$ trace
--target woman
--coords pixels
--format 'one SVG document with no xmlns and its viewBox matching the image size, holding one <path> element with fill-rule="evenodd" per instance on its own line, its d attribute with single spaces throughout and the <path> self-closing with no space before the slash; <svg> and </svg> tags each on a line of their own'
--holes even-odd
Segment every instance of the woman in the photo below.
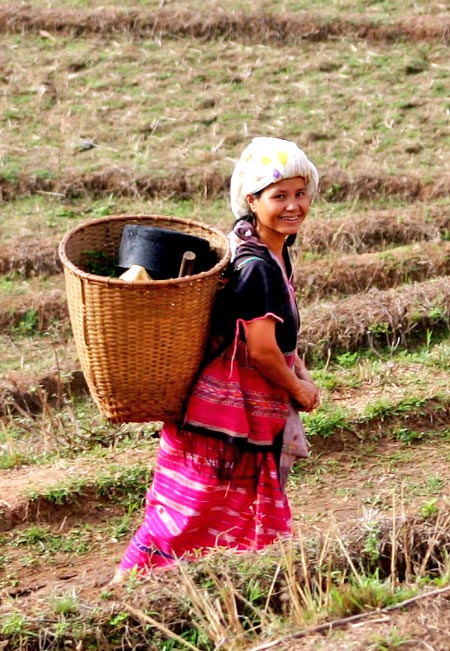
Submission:
<svg viewBox="0 0 450 651">
<path fill-rule="evenodd" d="M 299 322 L 292 279 L 292 270 L 288 249 L 308 213 L 318 182 L 317 170 L 295 143 L 275 138 L 255 138 L 243 152 L 233 172 L 230 190 L 232 211 L 237 219 L 231 239 L 234 253 L 227 284 L 220 293 L 213 322 L 212 350 L 191 392 L 182 424 L 166 423 L 162 432 L 152 485 L 147 494 L 144 521 L 126 550 L 113 582 L 120 582 L 133 567 L 143 572 L 156 567 L 170 567 L 179 559 L 190 559 L 212 548 L 225 547 L 241 550 L 259 549 L 291 533 L 290 510 L 284 487 L 288 470 L 298 456 L 307 456 L 305 437 L 297 410 L 311 411 L 319 405 L 319 391 L 296 351 Z"/>
</svg>

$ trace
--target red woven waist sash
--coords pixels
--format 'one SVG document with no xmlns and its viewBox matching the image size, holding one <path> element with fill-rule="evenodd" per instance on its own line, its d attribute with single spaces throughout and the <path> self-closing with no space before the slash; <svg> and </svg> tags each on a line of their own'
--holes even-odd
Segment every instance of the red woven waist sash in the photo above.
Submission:
<svg viewBox="0 0 450 651">
<path fill-rule="evenodd" d="M 183 428 L 214 433 L 252 445 L 263 447 L 271 447 L 276 436 L 283 430 L 288 415 L 289 401 L 288 393 L 267 380 L 258 372 L 249 359 L 247 348 L 243 340 L 231 344 L 228 348 L 205 367 L 193 388 L 188 403 Z M 290 367 L 293 360 L 293 353 L 285 356 Z"/>
</svg>

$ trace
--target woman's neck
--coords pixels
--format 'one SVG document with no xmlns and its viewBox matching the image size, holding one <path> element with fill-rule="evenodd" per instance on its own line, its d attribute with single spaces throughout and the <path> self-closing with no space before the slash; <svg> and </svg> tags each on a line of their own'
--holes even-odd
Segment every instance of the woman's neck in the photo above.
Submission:
<svg viewBox="0 0 450 651">
<path fill-rule="evenodd" d="M 283 258 L 283 251 L 286 239 L 284 235 L 277 233 L 263 232 L 259 231 L 257 234 L 261 242 L 263 242 L 276 257 L 282 260 Z"/>
<path fill-rule="evenodd" d="M 279 263 L 283 270 L 287 273 L 286 265 L 283 253 L 284 251 L 285 240 L 279 242 L 267 241 L 267 238 L 260 238 L 260 241 L 266 245 L 271 253 L 276 259 Z"/>
<path fill-rule="evenodd" d="M 261 240 L 268 248 L 275 257 L 284 265 L 283 251 L 285 243 L 285 239 L 276 238 L 272 238 L 262 237 Z"/>
</svg>

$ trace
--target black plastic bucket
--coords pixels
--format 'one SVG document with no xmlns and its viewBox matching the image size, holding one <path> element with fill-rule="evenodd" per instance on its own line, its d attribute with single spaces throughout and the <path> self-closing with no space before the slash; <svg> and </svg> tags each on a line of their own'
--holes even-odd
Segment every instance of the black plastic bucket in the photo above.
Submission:
<svg viewBox="0 0 450 651">
<path fill-rule="evenodd" d="M 192 274 L 196 274 L 208 270 L 215 262 L 212 258 L 209 242 L 205 239 L 173 230 L 154 227 L 131 224 L 124 227 L 121 238 L 118 263 L 120 268 L 127 269 L 134 265 L 139 265 L 145 268 L 154 280 L 160 280 L 178 277 L 183 255 L 186 251 L 192 251 L 196 257 Z"/>
</svg>

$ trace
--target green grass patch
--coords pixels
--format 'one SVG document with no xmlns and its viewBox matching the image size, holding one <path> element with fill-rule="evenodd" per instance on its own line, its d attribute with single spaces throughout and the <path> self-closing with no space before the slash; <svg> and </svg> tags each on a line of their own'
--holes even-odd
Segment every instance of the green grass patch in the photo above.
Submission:
<svg viewBox="0 0 450 651">
<path fill-rule="evenodd" d="M 422 416 L 424 412 L 422 408 L 430 402 L 428 398 L 424 397 L 406 397 L 401 400 L 396 402 L 381 399 L 366 407 L 365 412 L 365 419 L 370 420 L 375 419 L 379 419 L 383 421 L 386 417 L 392 417 L 403 416 L 407 414 L 413 413 L 417 415 Z"/>
<path fill-rule="evenodd" d="M 226 231 L 233 223 L 234 219 L 231 213 L 227 197 L 210 200 L 196 194 L 190 198 L 181 201 L 173 198 L 160 198 L 148 199 L 112 197 L 105 199 L 96 199 L 91 196 L 69 199 L 41 196 L 22 198 L 3 204 L 0 216 L 0 243 L 7 244 L 18 237 L 36 241 L 35 235 L 38 230 L 40 240 L 48 238 L 54 241 L 56 247 L 66 232 L 77 225 L 91 220 L 118 214 L 158 214 L 183 218 L 223 227 Z M 1 286 L 14 291 L 14 281 L 21 278 L 10 273 L 2 277 Z"/>
<path fill-rule="evenodd" d="M 10 540 L 9 544 L 13 547 L 25 547 L 33 551 L 40 556 L 52 556 L 58 553 L 68 553 L 82 556 L 91 550 L 93 537 L 93 530 L 89 525 L 75 526 L 70 531 L 59 534 L 54 533 L 49 527 L 37 525 L 33 525 L 23 529 Z"/>
<path fill-rule="evenodd" d="M 110 464 L 108 468 L 100 472 L 94 477 L 75 477 L 46 488 L 39 490 L 33 489 L 25 492 L 27 499 L 31 502 L 41 500 L 61 506 L 70 504 L 89 495 L 91 499 L 105 500 L 128 505 L 132 501 L 136 500 L 140 502 L 145 494 L 151 478 L 151 470 L 146 466 L 135 465 L 125 468 Z"/>
<path fill-rule="evenodd" d="M 308 436 L 319 436 L 325 438 L 330 437 L 338 431 L 346 429 L 351 430 L 352 426 L 351 417 L 347 410 L 326 405 L 322 405 L 320 409 L 310 414 L 304 414 L 303 419 Z"/>
<path fill-rule="evenodd" d="M 385 424 L 384 432 L 405 443 L 409 444 L 431 436 L 446 437 L 448 430 L 444 429 L 439 431 L 427 429 L 423 431 L 417 431 L 414 427 L 414 422 L 421 423 L 424 417 L 428 418 L 432 423 L 434 416 L 442 418 L 450 410 L 450 395 L 436 394 L 430 397 L 407 396 L 399 400 L 387 399 L 381 399 L 364 407 L 363 412 L 352 412 L 349 408 L 344 409 L 331 403 L 324 403 L 317 411 L 310 413 L 304 413 L 302 417 L 308 436 L 313 437 L 317 436 L 326 439 L 342 431 L 356 432 L 363 439 L 365 430 L 378 438 L 379 434 L 377 427 L 372 430 L 373 425 L 381 422 Z M 398 425 L 398 421 L 406 423 Z"/>
</svg>

